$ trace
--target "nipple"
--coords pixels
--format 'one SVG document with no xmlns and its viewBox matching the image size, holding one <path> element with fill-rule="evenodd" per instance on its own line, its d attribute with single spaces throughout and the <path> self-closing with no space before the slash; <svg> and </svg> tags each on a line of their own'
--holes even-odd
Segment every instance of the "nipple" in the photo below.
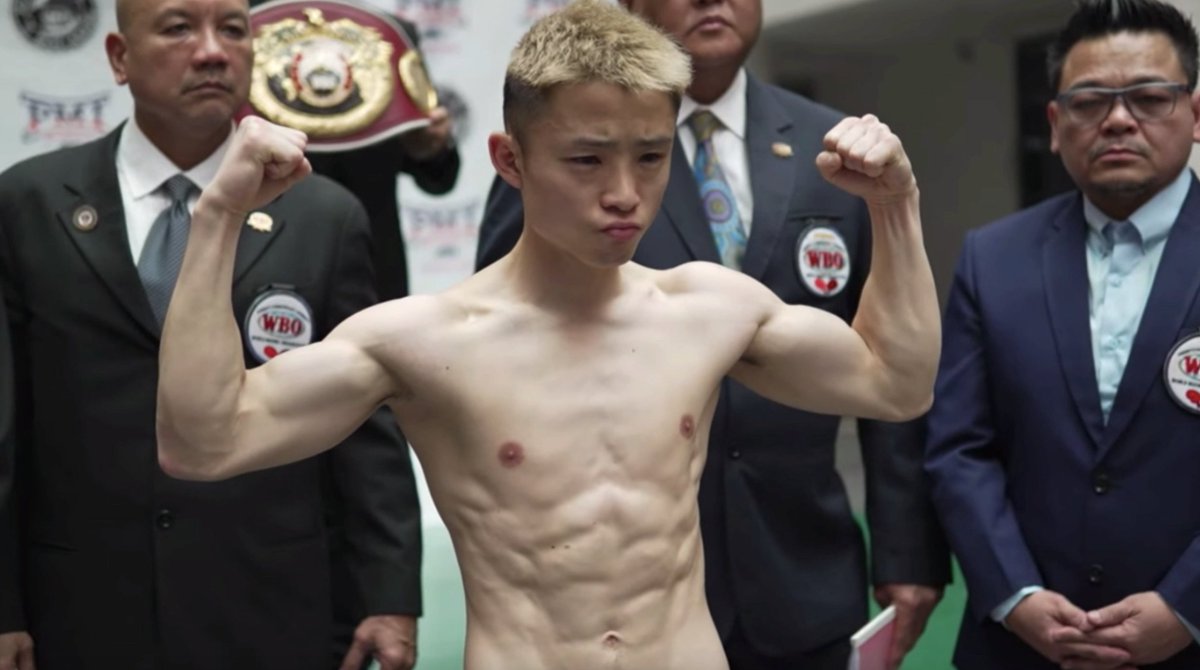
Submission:
<svg viewBox="0 0 1200 670">
<path fill-rule="evenodd" d="M 689 414 L 685 414 L 680 421 L 680 432 L 684 438 L 690 439 L 693 437 L 695 430 L 695 419 Z"/>
<path fill-rule="evenodd" d="M 518 443 L 510 441 L 505 443 L 499 448 L 497 456 L 502 466 L 506 468 L 514 468 L 520 465 L 524 459 L 524 452 L 522 448 Z"/>
</svg>

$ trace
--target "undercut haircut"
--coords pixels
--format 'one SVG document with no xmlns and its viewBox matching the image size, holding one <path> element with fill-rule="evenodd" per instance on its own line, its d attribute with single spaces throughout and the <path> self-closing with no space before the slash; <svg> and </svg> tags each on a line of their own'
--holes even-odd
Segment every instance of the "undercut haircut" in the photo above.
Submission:
<svg viewBox="0 0 1200 670">
<path fill-rule="evenodd" d="M 1194 90 L 1197 83 L 1198 58 L 1197 35 L 1194 25 L 1178 8 L 1160 0 L 1080 0 L 1075 12 L 1049 49 L 1047 59 L 1049 82 L 1054 92 L 1060 89 L 1064 62 L 1071 49 L 1081 41 L 1099 38 L 1122 32 L 1164 34 L 1171 40 L 1186 76 L 1189 91 Z"/>
<path fill-rule="evenodd" d="M 543 18 L 534 24 L 514 48 L 506 73 L 503 91 L 503 112 L 506 131 L 521 140 L 521 132 L 542 109 L 549 95 L 556 87 L 597 82 L 612 84 L 634 92 L 646 91 L 667 93 L 677 109 L 691 80 L 690 57 L 672 38 L 626 9 L 602 0 L 577 0 L 564 8 Z"/>
</svg>

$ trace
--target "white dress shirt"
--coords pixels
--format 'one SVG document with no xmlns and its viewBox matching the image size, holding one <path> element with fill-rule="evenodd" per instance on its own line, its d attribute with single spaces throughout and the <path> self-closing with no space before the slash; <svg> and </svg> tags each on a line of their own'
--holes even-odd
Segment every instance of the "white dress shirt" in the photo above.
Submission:
<svg viewBox="0 0 1200 670">
<path fill-rule="evenodd" d="M 677 122 L 678 136 L 689 165 L 694 165 L 697 141 L 686 121 L 696 109 L 709 109 L 722 124 L 713 134 L 713 149 L 723 174 L 733 193 L 745 234 L 750 236 L 753 211 L 753 198 L 750 178 L 748 150 L 746 144 L 747 104 L 746 98 L 747 76 L 744 68 L 739 70 L 729 88 L 711 105 L 702 105 L 686 95 L 682 99 Z"/>
<path fill-rule="evenodd" d="M 116 166 L 124 213 L 126 230 L 133 261 L 136 265 L 153 223 L 160 213 L 170 205 L 170 197 L 160 188 L 166 180 L 181 173 L 188 177 L 199 189 L 189 198 L 188 209 L 193 212 L 200 191 L 211 183 L 232 140 L 233 126 L 228 137 L 209 157 L 188 171 L 182 170 L 160 151 L 141 130 L 134 119 L 130 118 L 121 133 L 116 153 Z"/>
</svg>

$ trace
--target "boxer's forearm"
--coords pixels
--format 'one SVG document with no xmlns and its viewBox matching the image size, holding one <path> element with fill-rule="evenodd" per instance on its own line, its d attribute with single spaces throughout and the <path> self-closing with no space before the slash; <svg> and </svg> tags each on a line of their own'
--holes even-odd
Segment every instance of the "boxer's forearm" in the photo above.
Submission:
<svg viewBox="0 0 1200 670">
<path fill-rule="evenodd" d="M 872 261 L 853 326 L 870 348 L 883 368 L 888 394 L 903 414 L 915 416 L 925 411 L 931 402 L 940 344 L 940 315 L 935 285 L 923 242 L 919 210 L 919 193 L 914 189 L 911 195 L 885 204 L 868 204 L 872 227 Z"/>
<path fill-rule="evenodd" d="M 216 479 L 234 444 L 235 422 L 246 371 L 241 353 L 241 341 L 231 302 L 231 286 L 237 240 L 243 216 L 221 209 L 202 195 L 193 214 L 186 254 L 165 321 L 160 351 L 157 428 L 159 462 L 167 474 L 184 479 Z"/>
</svg>

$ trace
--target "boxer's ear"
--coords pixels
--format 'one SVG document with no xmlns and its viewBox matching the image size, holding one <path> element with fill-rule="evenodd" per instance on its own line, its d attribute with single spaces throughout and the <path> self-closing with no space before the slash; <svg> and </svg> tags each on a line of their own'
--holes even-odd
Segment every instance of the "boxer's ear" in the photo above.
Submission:
<svg viewBox="0 0 1200 670">
<path fill-rule="evenodd" d="M 514 136 L 506 133 L 492 133 L 488 139 L 489 156 L 498 175 L 511 186 L 519 190 L 522 185 L 521 160 L 521 148 Z"/>
</svg>

